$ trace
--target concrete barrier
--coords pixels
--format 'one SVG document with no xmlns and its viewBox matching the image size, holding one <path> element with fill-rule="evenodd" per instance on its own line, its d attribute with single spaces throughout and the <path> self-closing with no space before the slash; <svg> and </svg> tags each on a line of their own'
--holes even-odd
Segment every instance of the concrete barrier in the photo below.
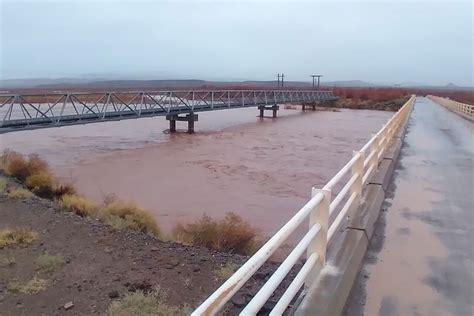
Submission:
<svg viewBox="0 0 474 316">
<path fill-rule="evenodd" d="M 395 165 L 400 153 L 404 136 L 407 130 L 408 118 L 394 135 L 389 148 L 385 153 L 377 171 L 369 182 L 365 191 L 363 203 L 359 206 L 356 217 L 352 218 L 338 237 L 338 245 L 333 253 L 329 253 L 327 257 L 327 265 L 322 271 L 317 281 L 303 293 L 304 297 L 300 298 L 301 302 L 293 314 L 300 316 L 333 315 L 339 315 L 343 312 L 346 301 L 359 272 L 377 221 L 389 184 L 393 175 Z"/>
</svg>

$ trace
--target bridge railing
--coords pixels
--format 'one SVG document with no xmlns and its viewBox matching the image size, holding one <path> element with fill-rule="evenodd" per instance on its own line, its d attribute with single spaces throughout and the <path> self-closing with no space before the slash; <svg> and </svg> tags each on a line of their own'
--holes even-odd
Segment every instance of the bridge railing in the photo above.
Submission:
<svg viewBox="0 0 474 316">
<path fill-rule="evenodd" d="M 416 97 L 412 96 L 374 136 L 358 151 L 354 151 L 352 159 L 321 189 L 312 188 L 310 200 L 238 270 L 201 304 L 192 314 L 193 316 L 202 315 L 215 315 L 270 257 L 302 223 L 309 220 L 309 228 L 304 236 L 242 311 L 240 315 L 256 315 L 298 261 L 306 253 L 306 261 L 271 311 L 270 315 L 282 315 L 303 286 L 308 287 L 316 280 L 321 269 L 325 266 L 327 250 L 331 245 L 345 220 L 349 217 L 353 216 L 360 203 L 364 186 L 376 170 L 387 149 L 394 134 L 398 129 L 401 123 L 407 119 Z M 332 193 L 337 191 L 333 198 Z"/>
<path fill-rule="evenodd" d="M 431 95 L 426 96 L 431 100 L 451 110 L 452 111 L 457 113 L 471 120 L 474 120 L 474 105 L 467 104 L 459 102 L 445 98 Z"/>
</svg>

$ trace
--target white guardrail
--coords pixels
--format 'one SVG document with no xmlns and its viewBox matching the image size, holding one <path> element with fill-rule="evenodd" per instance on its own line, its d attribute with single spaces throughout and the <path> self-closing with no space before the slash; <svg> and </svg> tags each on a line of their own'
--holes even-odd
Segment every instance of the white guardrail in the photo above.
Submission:
<svg viewBox="0 0 474 316">
<path fill-rule="evenodd" d="M 474 105 L 467 104 L 451 100 L 446 98 L 430 95 L 426 96 L 431 100 L 451 110 L 452 111 L 462 115 L 466 117 L 471 120 L 474 120 Z"/>
<path fill-rule="evenodd" d="M 306 251 L 306 260 L 304 264 L 274 307 L 269 315 L 282 315 L 303 285 L 307 288 L 316 280 L 320 271 L 325 265 L 327 250 L 344 220 L 354 212 L 360 204 L 363 186 L 376 170 L 394 134 L 402 122 L 407 119 L 415 99 L 414 94 L 383 127 L 378 133 L 374 135 L 360 151 L 354 151 L 352 159 L 321 189 L 312 188 L 311 199 L 239 269 L 193 312 L 191 316 L 204 315 L 215 315 L 287 239 L 296 229 L 300 224 L 309 219 L 309 229 L 296 246 L 242 311 L 239 315 L 256 315 L 300 258 Z M 346 179 L 349 172 L 351 177 L 342 187 L 332 200 L 331 196 L 337 184 L 341 185 L 341 180 Z M 331 223 L 328 218 L 335 218 Z"/>
</svg>

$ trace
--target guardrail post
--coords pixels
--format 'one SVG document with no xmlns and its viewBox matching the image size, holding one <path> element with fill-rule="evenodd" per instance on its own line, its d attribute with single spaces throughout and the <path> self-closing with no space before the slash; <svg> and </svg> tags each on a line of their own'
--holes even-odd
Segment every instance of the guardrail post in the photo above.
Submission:
<svg viewBox="0 0 474 316">
<path fill-rule="evenodd" d="M 372 167 L 372 171 L 368 178 L 369 180 L 371 176 L 371 175 L 375 173 L 377 171 L 378 167 L 379 159 L 378 161 L 379 143 L 379 135 L 374 135 L 375 138 L 373 142 L 370 146 L 370 151 L 369 156 L 372 152 L 373 154 L 369 162 L 369 168 Z"/>
<path fill-rule="evenodd" d="M 305 288 L 308 288 L 317 277 L 321 269 L 325 266 L 327 246 L 327 236 L 329 225 L 329 214 L 331 198 L 331 190 L 317 189 L 313 187 L 311 193 L 312 198 L 319 193 L 322 193 L 324 197 L 320 203 L 312 211 L 309 218 L 309 229 L 318 223 L 321 225 L 321 229 L 315 238 L 309 245 L 307 251 L 307 259 L 314 253 L 318 253 L 318 259 L 314 268 L 308 275 L 305 281 Z"/>
<path fill-rule="evenodd" d="M 359 157 L 356 161 L 352 167 L 351 172 L 352 176 L 356 175 L 357 173 L 357 178 L 350 188 L 351 195 L 355 193 L 357 196 L 355 200 L 357 203 L 353 204 L 356 206 L 358 205 L 361 199 L 362 194 L 363 180 L 363 174 L 364 162 L 365 158 L 364 157 L 364 153 L 360 151 L 353 151 L 353 156 L 359 155 Z M 351 209 L 351 213 L 357 208 L 355 207 L 354 206 L 352 211 Z"/>
</svg>

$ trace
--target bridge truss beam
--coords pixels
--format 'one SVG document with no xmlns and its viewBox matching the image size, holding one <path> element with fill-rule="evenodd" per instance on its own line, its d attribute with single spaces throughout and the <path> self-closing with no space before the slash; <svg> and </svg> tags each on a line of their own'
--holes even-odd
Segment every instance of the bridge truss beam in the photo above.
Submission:
<svg viewBox="0 0 474 316">
<path fill-rule="evenodd" d="M 236 108 L 250 107 L 273 106 L 277 104 L 300 102 L 323 102 L 337 100 L 331 91 L 276 90 L 185 90 L 181 91 L 118 92 L 104 92 L 36 94 L 14 94 L 0 95 L 0 133 L 30 129 L 91 123 L 96 122 L 158 116 L 173 115 Z"/>
</svg>

